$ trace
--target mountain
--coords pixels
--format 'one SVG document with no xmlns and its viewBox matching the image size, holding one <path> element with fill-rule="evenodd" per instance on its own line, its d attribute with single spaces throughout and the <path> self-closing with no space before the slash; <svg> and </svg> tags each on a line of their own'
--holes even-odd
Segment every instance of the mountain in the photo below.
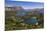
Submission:
<svg viewBox="0 0 46 31">
<path fill-rule="evenodd" d="M 40 13 L 44 14 L 44 8 L 43 8 L 39 10 L 39 14 Z"/>
<path fill-rule="evenodd" d="M 24 9 L 20 6 L 17 6 L 13 7 L 6 7 L 6 9 L 8 12 L 10 8 L 10 11 L 16 11 L 16 16 L 24 16 L 29 14 L 30 13 L 34 13 L 32 14 L 36 13 L 34 14 L 39 13 L 45 14 L 44 13 L 44 8 L 40 8 L 39 10 L 39 8 L 33 9 Z"/>
<path fill-rule="evenodd" d="M 44 9 L 43 8 L 41 9 L 30 9 L 26 10 L 28 9 L 24 10 L 26 9 L 22 10 L 18 10 L 17 13 L 19 13 L 15 15 L 19 16 L 23 16 L 28 15 L 28 14 L 33 12 L 33 15 L 35 13 L 36 14 L 40 13 L 44 14 Z"/>
</svg>

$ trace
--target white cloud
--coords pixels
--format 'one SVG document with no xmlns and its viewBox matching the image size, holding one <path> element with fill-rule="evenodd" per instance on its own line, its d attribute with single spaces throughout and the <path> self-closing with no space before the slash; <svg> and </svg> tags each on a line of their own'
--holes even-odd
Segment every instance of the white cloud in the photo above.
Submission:
<svg viewBox="0 0 46 31">
<path fill-rule="evenodd" d="M 21 6 L 25 9 L 31 9 L 40 8 L 44 8 L 42 7 L 28 7 L 30 6 L 27 7 Z"/>
<path fill-rule="evenodd" d="M 10 0 L 13 1 L 23 1 L 34 2 L 44 2 L 44 0 Z"/>
</svg>

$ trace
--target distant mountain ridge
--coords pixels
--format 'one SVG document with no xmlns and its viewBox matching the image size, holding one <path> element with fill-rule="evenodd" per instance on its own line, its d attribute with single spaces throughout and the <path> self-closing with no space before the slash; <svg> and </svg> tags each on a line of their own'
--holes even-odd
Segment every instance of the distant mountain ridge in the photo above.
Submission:
<svg viewBox="0 0 46 31">
<path fill-rule="evenodd" d="M 26 14 L 28 12 L 38 11 L 37 12 L 37 13 L 41 13 L 44 14 L 44 9 L 43 8 L 41 9 L 31 9 L 28 11 L 24 10 L 20 10 L 17 12 L 21 12 L 20 15 L 27 15 Z M 24 13 L 24 14 L 23 14 L 23 13 Z"/>
<path fill-rule="evenodd" d="M 19 6 L 20 7 L 16 6 L 18 7 L 7 7 L 10 8 L 16 9 L 13 11 L 16 11 L 16 16 L 24 16 L 28 13 L 26 12 L 32 12 L 37 11 L 37 13 L 41 13 L 44 14 L 44 8 L 40 8 L 39 10 L 39 8 L 33 9 L 23 9 L 23 8 Z"/>
</svg>

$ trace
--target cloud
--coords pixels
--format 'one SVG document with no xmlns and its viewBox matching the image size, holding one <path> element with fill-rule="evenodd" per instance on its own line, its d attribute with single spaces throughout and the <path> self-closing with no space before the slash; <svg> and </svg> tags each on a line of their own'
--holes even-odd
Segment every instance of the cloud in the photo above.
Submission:
<svg viewBox="0 0 46 31">
<path fill-rule="evenodd" d="M 42 7 L 33 7 L 29 6 L 27 7 L 21 6 L 25 9 L 31 9 L 40 8 L 44 8 Z"/>
</svg>

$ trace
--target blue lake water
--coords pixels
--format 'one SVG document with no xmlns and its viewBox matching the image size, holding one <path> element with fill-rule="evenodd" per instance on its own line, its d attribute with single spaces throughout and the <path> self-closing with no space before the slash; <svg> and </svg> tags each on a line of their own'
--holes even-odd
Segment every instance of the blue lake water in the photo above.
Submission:
<svg viewBox="0 0 46 31">
<path fill-rule="evenodd" d="M 16 16 L 25 16 L 26 15 L 26 11 L 22 10 L 18 11 L 17 10 Z"/>
<path fill-rule="evenodd" d="M 39 21 L 38 20 L 31 18 L 33 19 L 25 19 L 23 22 L 27 24 L 35 24 Z"/>
</svg>

